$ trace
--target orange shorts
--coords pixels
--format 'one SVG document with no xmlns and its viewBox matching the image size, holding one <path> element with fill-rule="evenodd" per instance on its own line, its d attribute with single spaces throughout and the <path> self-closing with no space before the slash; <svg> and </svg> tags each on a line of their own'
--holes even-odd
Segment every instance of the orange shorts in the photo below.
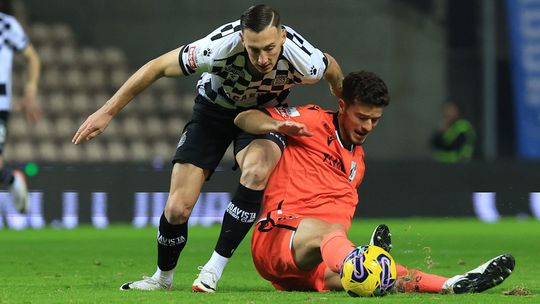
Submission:
<svg viewBox="0 0 540 304">
<path fill-rule="evenodd" d="M 330 290 L 325 288 L 324 279 L 327 265 L 323 262 L 313 269 L 308 271 L 300 270 L 296 265 L 293 256 L 292 241 L 297 228 L 303 217 L 297 215 L 280 213 L 281 211 L 273 211 L 256 223 L 252 236 L 251 250 L 254 263 L 257 270 L 262 277 L 271 282 L 274 287 L 279 290 L 290 291 L 317 291 L 321 292 Z"/>
</svg>

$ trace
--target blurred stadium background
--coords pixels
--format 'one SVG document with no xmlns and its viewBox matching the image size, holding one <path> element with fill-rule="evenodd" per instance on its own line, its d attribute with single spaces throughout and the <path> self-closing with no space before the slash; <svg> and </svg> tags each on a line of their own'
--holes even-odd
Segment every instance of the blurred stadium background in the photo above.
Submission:
<svg viewBox="0 0 540 304">
<path fill-rule="evenodd" d="M 359 217 L 477 217 L 486 221 L 496 221 L 502 216 L 540 219 L 540 117 L 540 94 L 537 77 L 539 68 L 540 6 L 537 1 L 399 0 L 290 1 L 278 0 L 270 3 L 281 12 L 284 23 L 294 28 L 320 49 L 331 54 L 337 59 L 345 73 L 365 68 L 378 73 L 389 85 L 392 101 L 376 133 L 367 143 L 367 172 L 360 192 Z M 131 223 L 138 227 L 156 224 L 168 192 L 171 159 L 183 126 L 190 117 L 197 77 L 160 80 L 122 111 L 103 134 L 92 142 L 77 147 L 70 142 L 73 134 L 86 117 L 103 104 L 135 70 L 149 60 L 165 52 L 202 37 L 220 25 L 237 18 L 253 1 L 216 1 L 204 6 L 200 1 L 150 0 L 97 0 L 75 1 L 51 0 L 15 0 L 17 13 L 42 59 L 42 74 L 39 95 L 45 117 L 37 126 L 28 125 L 20 113 L 13 113 L 9 127 L 9 142 L 5 156 L 12 165 L 25 169 L 29 177 L 32 205 L 29 216 L 17 214 L 10 206 L 8 193 L 0 192 L 0 226 L 18 229 L 50 225 L 71 228 L 85 222 L 102 228 L 111 223 Z M 478 138 L 473 162 L 443 165 L 433 160 L 429 144 L 431 134 L 440 124 L 443 103 L 450 100 L 458 102 L 476 130 Z M 228 152 L 220 169 L 205 187 L 190 223 L 204 225 L 219 221 L 238 180 L 238 172 L 231 172 L 233 157 Z M 315 85 L 295 87 L 289 98 L 291 104 L 316 103 L 331 109 L 337 108 L 324 82 Z M 14 71 L 14 92 L 21 92 L 24 77 L 23 66 L 20 61 Z"/>
</svg>

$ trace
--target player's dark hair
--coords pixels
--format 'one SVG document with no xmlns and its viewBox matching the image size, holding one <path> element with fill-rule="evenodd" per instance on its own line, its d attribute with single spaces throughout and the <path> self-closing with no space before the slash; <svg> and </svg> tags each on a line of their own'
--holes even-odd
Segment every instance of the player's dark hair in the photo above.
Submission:
<svg viewBox="0 0 540 304">
<path fill-rule="evenodd" d="M 274 26 L 280 28 L 281 26 L 279 13 L 271 7 L 265 4 L 261 4 L 249 7 L 242 15 L 240 19 L 241 30 L 243 31 L 246 29 L 259 33 L 260 32 L 269 26 Z"/>
<path fill-rule="evenodd" d="M 348 105 L 359 103 L 364 103 L 380 107 L 384 107 L 388 105 L 390 100 L 387 87 L 383 80 L 374 73 L 366 71 L 360 71 L 358 72 L 352 72 L 346 76 L 343 82 L 342 96 L 347 106 Z"/>
<path fill-rule="evenodd" d="M 0 0 L 0 12 L 3 13 L 10 15 L 14 14 L 13 13 L 13 10 L 12 1 L 10 0 Z"/>
</svg>

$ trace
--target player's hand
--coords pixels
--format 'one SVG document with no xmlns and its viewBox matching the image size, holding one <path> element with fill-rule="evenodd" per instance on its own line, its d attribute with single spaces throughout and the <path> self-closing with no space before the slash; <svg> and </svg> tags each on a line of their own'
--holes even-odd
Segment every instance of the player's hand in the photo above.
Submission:
<svg viewBox="0 0 540 304">
<path fill-rule="evenodd" d="M 34 123 L 34 124 L 38 122 L 41 117 L 41 109 L 39 105 L 36 101 L 35 98 L 24 96 L 21 101 L 20 107 L 24 113 L 27 121 Z"/>
<path fill-rule="evenodd" d="M 110 122 L 113 116 L 100 108 L 86 119 L 86 120 L 79 128 L 72 139 L 72 143 L 77 144 L 81 143 L 84 140 L 88 141 L 92 139 L 103 132 L 106 128 Z"/>
<path fill-rule="evenodd" d="M 314 135 L 307 129 L 307 128 L 304 124 L 297 122 L 289 120 L 285 120 L 287 121 L 280 121 L 277 128 L 277 131 L 281 133 L 285 134 L 289 136 L 305 136 L 310 137 Z"/>
</svg>

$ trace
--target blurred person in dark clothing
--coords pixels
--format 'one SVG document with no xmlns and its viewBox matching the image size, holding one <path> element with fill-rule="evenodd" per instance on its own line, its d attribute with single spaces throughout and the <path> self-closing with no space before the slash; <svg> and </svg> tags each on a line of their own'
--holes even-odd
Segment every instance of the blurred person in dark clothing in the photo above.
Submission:
<svg viewBox="0 0 540 304">
<path fill-rule="evenodd" d="M 476 140 L 476 134 L 472 125 L 469 121 L 461 117 L 460 109 L 457 103 L 453 102 L 448 102 L 444 105 L 443 118 L 443 124 L 440 130 L 436 131 L 431 138 L 431 146 L 433 150 L 433 156 L 437 161 L 449 163 L 467 162 L 472 159 L 474 152 Z"/>
</svg>

